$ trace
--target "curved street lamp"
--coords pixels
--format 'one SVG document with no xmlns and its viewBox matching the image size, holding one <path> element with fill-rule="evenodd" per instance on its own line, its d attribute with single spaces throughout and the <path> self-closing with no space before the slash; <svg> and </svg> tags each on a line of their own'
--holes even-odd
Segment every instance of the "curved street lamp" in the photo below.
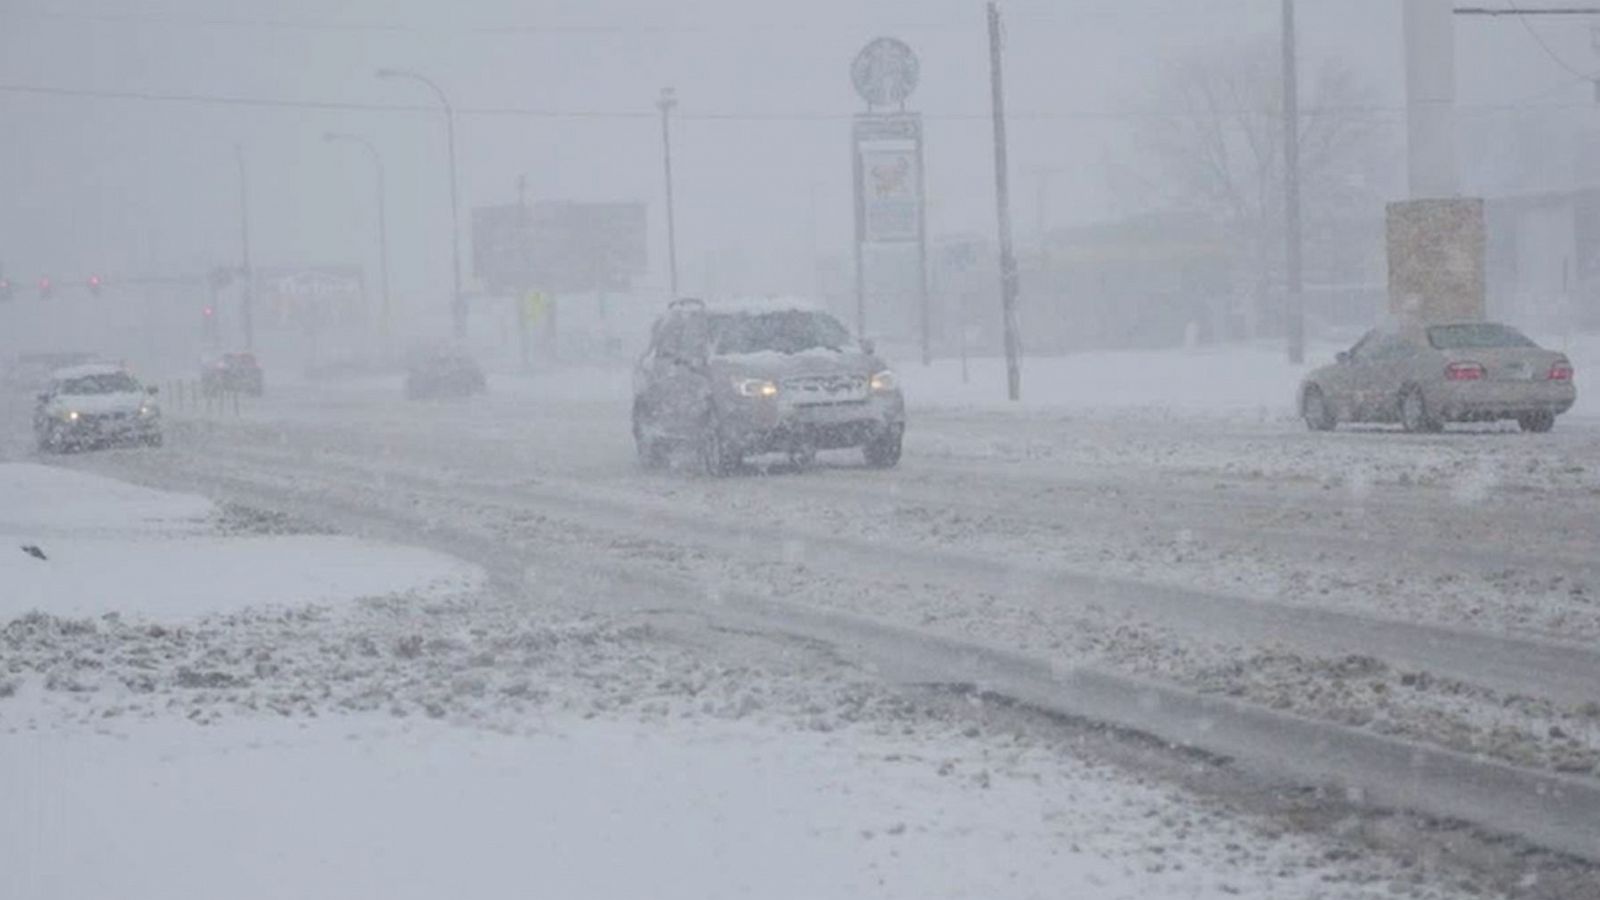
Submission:
<svg viewBox="0 0 1600 900">
<path fill-rule="evenodd" d="M 380 333 L 387 346 L 391 335 L 392 317 L 389 272 L 389 261 L 387 231 L 385 168 L 380 154 L 375 145 L 367 138 L 359 134 L 338 132 L 326 132 L 323 136 L 324 141 L 330 143 L 342 141 L 357 144 L 363 148 L 374 166 L 376 177 L 378 220 L 378 237 L 380 260 L 381 316 L 380 323 Z"/>
<path fill-rule="evenodd" d="M 453 107 L 444 91 L 434 81 L 415 71 L 403 69 L 383 68 L 376 71 L 375 76 L 381 79 L 407 79 L 421 83 L 432 91 L 441 105 L 445 116 L 447 134 L 450 193 L 453 282 L 452 315 L 456 338 L 466 338 L 466 308 L 462 293 L 459 230 L 458 178 Z"/>
</svg>

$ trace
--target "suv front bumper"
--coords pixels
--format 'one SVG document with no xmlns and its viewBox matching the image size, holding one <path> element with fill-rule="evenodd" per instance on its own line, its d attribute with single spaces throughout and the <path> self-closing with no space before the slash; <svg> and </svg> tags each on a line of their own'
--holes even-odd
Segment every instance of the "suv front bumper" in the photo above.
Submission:
<svg viewBox="0 0 1600 900">
<path fill-rule="evenodd" d="M 876 394 L 863 401 L 839 403 L 797 403 L 781 397 L 773 399 L 742 399 L 725 409 L 722 418 L 722 440 L 742 454 L 793 452 L 808 449 L 841 449 L 864 446 L 905 428 L 904 398 L 896 392 Z"/>
</svg>

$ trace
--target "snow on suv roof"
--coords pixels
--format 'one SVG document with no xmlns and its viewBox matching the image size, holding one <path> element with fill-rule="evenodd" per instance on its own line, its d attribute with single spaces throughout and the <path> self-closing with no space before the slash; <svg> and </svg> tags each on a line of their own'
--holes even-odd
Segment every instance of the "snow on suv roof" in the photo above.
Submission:
<svg viewBox="0 0 1600 900">
<path fill-rule="evenodd" d="M 126 374 L 125 368 L 119 365 L 106 363 L 92 363 L 57 370 L 51 373 L 51 380 L 66 380 L 103 375 Z"/>
<path fill-rule="evenodd" d="M 823 313 L 828 311 L 817 303 L 806 298 L 780 297 L 772 298 L 752 298 L 713 302 L 705 304 L 705 311 L 712 314 L 756 314 L 790 312 Z"/>
</svg>

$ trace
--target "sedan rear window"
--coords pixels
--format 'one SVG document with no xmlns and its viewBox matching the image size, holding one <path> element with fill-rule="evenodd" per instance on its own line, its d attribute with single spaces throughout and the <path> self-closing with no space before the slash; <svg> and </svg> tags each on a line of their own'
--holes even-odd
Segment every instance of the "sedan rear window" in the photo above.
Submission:
<svg viewBox="0 0 1600 900">
<path fill-rule="evenodd" d="M 1494 323 L 1467 324 L 1431 327 L 1426 330 L 1430 345 L 1437 350 L 1449 350 L 1495 348 L 1531 348 L 1537 346 L 1533 341 L 1515 329 Z"/>
</svg>

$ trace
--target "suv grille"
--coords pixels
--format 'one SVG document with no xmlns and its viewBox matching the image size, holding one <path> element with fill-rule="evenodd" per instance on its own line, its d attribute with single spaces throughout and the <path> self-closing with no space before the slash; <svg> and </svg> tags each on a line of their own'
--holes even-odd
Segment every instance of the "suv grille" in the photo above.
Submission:
<svg viewBox="0 0 1600 900">
<path fill-rule="evenodd" d="M 785 391 L 791 395 L 797 405 L 810 406 L 861 403 L 867 400 L 869 389 L 868 378 L 856 375 L 824 375 L 788 379 L 782 383 Z"/>
</svg>

